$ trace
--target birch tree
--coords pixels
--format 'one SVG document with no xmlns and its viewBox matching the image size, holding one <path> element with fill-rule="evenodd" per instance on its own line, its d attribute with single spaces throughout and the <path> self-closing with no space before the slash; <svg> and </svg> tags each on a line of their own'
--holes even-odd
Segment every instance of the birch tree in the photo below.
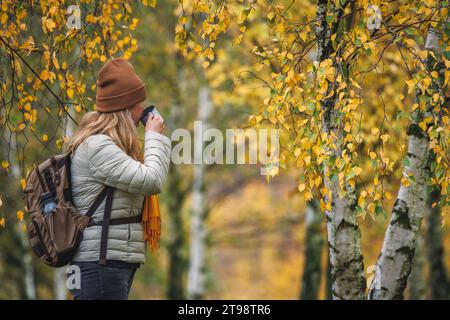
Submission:
<svg viewBox="0 0 450 320">
<path fill-rule="evenodd" d="M 365 292 L 365 284 L 363 260 L 360 244 L 360 233 L 356 218 L 355 209 L 357 202 L 354 186 L 349 183 L 336 180 L 332 181 L 331 176 L 338 172 L 332 172 L 334 164 L 330 162 L 325 168 L 325 186 L 331 192 L 327 194 L 327 201 L 330 205 L 326 208 L 328 244 L 330 259 L 332 283 L 332 293 L 334 299 L 363 299 Z M 349 68 L 343 60 L 341 49 L 334 53 L 330 37 L 338 30 L 345 31 L 340 25 L 346 6 L 351 3 L 345 0 L 341 6 L 330 6 L 327 0 L 318 0 L 317 5 L 317 16 L 318 24 L 316 32 L 318 40 L 318 63 L 335 60 L 327 67 L 336 71 L 337 75 L 333 73 L 327 82 L 327 89 L 321 102 L 321 108 L 323 112 L 323 132 L 328 136 L 336 137 L 336 148 L 330 150 L 334 155 L 333 159 L 338 159 L 343 152 L 342 140 L 344 132 L 338 123 L 345 117 L 337 104 L 338 96 L 341 100 L 347 91 L 338 78 L 346 77 L 343 70 Z M 326 18 L 333 15 L 333 24 L 329 25 Z M 337 33 L 337 37 L 341 38 L 342 34 Z M 342 189 L 347 191 L 343 194 Z"/>
<path fill-rule="evenodd" d="M 426 40 L 425 49 L 429 51 L 423 66 L 427 74 L 434 74 L 429 88 L 417 89 L 416 98 L 418 106 L 413 114 L 413 119 L 407 133 L 409 142 L 403 174 L 405 178 L 399 190 L 385 238 L 369 294 L 369 299 L 402 299 L 411 269 L 417 239 L 422 220 L 424 216 L 429 195 L 428 188 L 431 162 L 429 129 L 431 123 L 438 122 L 436 112 L 440 111 L 445 100 L 442 92 L 445 67 L 441 59 L 441 45 L 439 35 L 436 30 L 430 29 Z M 413 181 L 408 181 L 409 177 L 413 177 Z M 427 118 L 429 122 L 424 121 Z"/>
<path fill-rule="evenodd" d="M 29 246 L 23 210 L 18 210 L 16 214 L 17 218 L 17 223 L 14 227 L 15 232 L 19 240 L 20 246 L 19 250 L 22 252 L 21 263 L 21 271 L 19 274 L 19 279 L 21 280 L 24 290 L 26 300 L 36 300 L 36 287 L 34 273 L 35 272 L 33 264 L 31 251 L 28 250 Z M 12 157 L 11 168 L 12 177 L 17 181 L 21 181 L 21 169 L 15 157 Z M 11 143 L 8 150 L 3 150 L 7 153 L 17 154 L 17 146 L 15 134 L 11 132 L 5 131 Z"/>
<path fill-rule="evenodd" d="M 208 232 L 206 222 L 207 213 L 205 187 L 205 165 L 203 157 L 204 139 L 204 131 L 208 128 L 209 119 L 213 110 L 210 98 L 210 90 L 207 84 L 203 84 L 199 90 L 197 121 L 200 121 L 200 130 L 195 131 L 194 140 L 194 171 L 192 193 L 192 203 L 191 230 L 190 234 L 191 238 L 189 267 L 188 282 L 188 297 L 191 299 L 200 299 L 205 295 L 206 275 L 206 261 L 205 257 L 206 253 L 206 241 Z M 198 159 L 201 163 L 195 163 Z"/>
</svg>

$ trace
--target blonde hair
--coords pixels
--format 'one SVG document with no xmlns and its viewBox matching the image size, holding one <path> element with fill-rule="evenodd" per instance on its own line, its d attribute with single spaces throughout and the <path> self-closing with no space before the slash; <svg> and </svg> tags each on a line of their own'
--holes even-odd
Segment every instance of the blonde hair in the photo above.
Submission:
<svg viewBox="0 0 450 320">
<path fill-rule="evenodd" d="M 67 152 L 74 152 L 79 145 L 88 137 L 97 134 L 103 134 L 107 135 L 126 153 L 135 160 L 142 162 L 143 160 L 143 153 L 141 149 L 141 144 L 136 127 L 131 116 L 131 108 L 127 108 L 119 111 L 106 113 L 94 111 L 88 112 L 81 119 L 78 129 L 69 141 L 67 145 Z"/>
</svg>

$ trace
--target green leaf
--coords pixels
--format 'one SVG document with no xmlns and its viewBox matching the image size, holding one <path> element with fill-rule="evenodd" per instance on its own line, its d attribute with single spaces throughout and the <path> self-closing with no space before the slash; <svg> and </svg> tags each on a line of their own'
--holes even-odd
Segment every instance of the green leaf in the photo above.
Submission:
<svg viewBox="0 0 450 320">
<path fill-rule="evenodd" d="M 445 28 L 445 33 L 447 37 L 450 37 L 450 22 L 447 22 L 447 24 Z"/>
<path fill-rule="evenodd" d="M 409 35 L 415 35 L 415 30 L 412 28 L 408 28 L 404 31 Z"/>
<path fill-rule="evenodd" d="M 326 20 L 328 24 L 331 24 L 332 23 L 334 19 L 334 15 L 329 14 L 328 16 L 327 14 Z"/>
<path fill-rule="evenodd" d="M 448 60 L 450 60 L 450 51 L 446 50 L 447 46 L 448 45 L 444 45 L 444 57 Z"/>
<path fill-rule="evenodd" d="M 276 95 L 277 93 L 278 92 L 274 89 L 272 87 L 270 91 L 270 96 L 272 97 Z"/>
<path fill-rule="evenodd" d="M 409 167 L 411 164 L 409 157 L 405 157 L 402 162 L 404 167 Z"/>
<path fill-rule="evenodd" d="M 356 206 L 355 211 L 355 216 L 357 217 L 365 214 L 365 210 L 358 206 Z"/>
<path fill-rule="evenodd" d="M 352 169 L 348 175 L 347 175 L 346 179 L 349 180 L 355 177 L 355 174 Z"/>
<path fill-rule="evenodd" d="M 422 36 L 419 35 L 415 37 L 416 44 L 417 42 L 418 44 L 423 46 L 424 45 L 424 41 Z"/>
<path fill-rule="evenodd" d="M 375 211 L 377 216 L 384 215 L 386 216 L 386 213 L 383 207 L 382 206 L 378 206 L 377 204 Z"/>
</svg>

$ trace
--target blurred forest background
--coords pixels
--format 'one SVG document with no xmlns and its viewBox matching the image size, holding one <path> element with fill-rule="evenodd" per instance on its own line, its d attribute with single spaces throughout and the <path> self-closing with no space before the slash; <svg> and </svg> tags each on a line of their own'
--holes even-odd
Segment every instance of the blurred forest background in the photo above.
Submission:
<svg viewBox="0 0 450 320">
<path fill-rule="evenodd" d="M 109 1 L 105 0 L 65 1 L 23 1 L 1 0 L 0 84 L 1 88 L 0 126 L 1 130 L 0 169 L 0 299 L 67 299 L 65 269 L 48 268 L 32 255 L 25 233 L 27 215 L 22 191 L 29 170 L 52 154 L 61 152 L 67 139 L 72 135 L 81 116 L 94 108 L 96 72 L 108 58 L 122 56 L 129 58 L 138 73 L 146 83 L 150 102 L 156 105 L 166 121 L 166 136 L 178 127 L 193 130 L 194 120 L 201 120 L 213 128 L 284 127 L 284 122 L 277 116 L 271 118 L 267 97 L 276 98 L 269 81 L 280 78 L 289 85 L 296 74 L 306 82 L 312 82 L 305 69 L 292 73 L 279 64 L 277 52 L 292 62 L 303 60 L 313 66 L 318 48 L 298 50 L 291 59 L 273 32 L 283 35 L 291 42 L 300 41 L 306 45 L 318 27 L 313 23 L 322 1 L 218 1 L 212 6 L 209 1 Z M 325 210 L 330 210 L 320 191 L 325 176 L 309 176 L 305 167 L 318 158 L 309 153 L 316 147 L 306 132 L 295 141 L 301 148 L 289 145 L 290 137 L 285 131 L 281 141 L 284 151 L 280 171 L 269 178 L 259 175 L 259 165 L 171 165 L 165 189 L 160 196 L 163 224 L 161 250 L 148 255 L 148 262 L 137 271 L 130 299 L 332 299 Z M 407 130 L 414 108 L 410 79 L 414 59 L 411 47 L 424 47 L 428 22 L 390 31 L 399 35 L 392 43 L 383 38 L 370 42 L 366 24 L 367 0 L 344 8 L 345 13 L 356 11 L 357 15 L 346 14 L 338 20 L 363 19 L 362 23 L 348 20 L 362 30 L 354 39 L 363 43 L 364 49 L 374 51 L 354 64 L 360 70 L 369 70 L 361 76 L 348 80 L 357 94 L 351 98 L 359 100 L 344 132 L 359 132 L 363 138 L 347 145 L 350 154 L 359 155 L 357 174 L 358 204 L 357 221 L 360 231 L 364 270 L 369 285 L 373 277 L 399 187 L 413 182 L 402 179 L 408 138 Z M 450 228 L 446 222 L 448 206 L 435 204 L 440 201 L 438 191 L 436 201 L 428 200 L 415 245 L 415 251 L 405 295 L 409 299 L 450 299 L 450 288 L 447 272 L 450 268 Z M 449 1 L 372 1 L 381 8 L 382 16 L 395 27 L 406 21 L 402 8 L 409 5 L 415 19 L 427 15 L 423 8 L 446 7 Z M 299 108 L 308 115 L 295 126 L 300 130 L 317 127 L 315 101 L 304 99 Z M 67 7 L 73 4 L 79 5 L 82 28 L 70 30 L 66 27 Z M 287 30 L 292 21 L 304 24 L 292 40 Z M 220 19 L 220 4 L 228 6 L 231 17 Z M 193 33 L 201 46 L 186 41 L 189 32 Z M 209 31 L 205 38 L 195 33 L 197 26 Z M 231 25 L 211 36 L 228 19 Z M 448 168 L 448 154 L 443 153 L 442 162 Z M 328 1 L 340 5 L 345 6 L 345 1 Z M 309 95 L 305 87 L 298 95 Z M 384 190 L 378 194 L 376 190 L 381 184 Z M 448 119 L 443 128 L 448 130 Z"/>
</svg>

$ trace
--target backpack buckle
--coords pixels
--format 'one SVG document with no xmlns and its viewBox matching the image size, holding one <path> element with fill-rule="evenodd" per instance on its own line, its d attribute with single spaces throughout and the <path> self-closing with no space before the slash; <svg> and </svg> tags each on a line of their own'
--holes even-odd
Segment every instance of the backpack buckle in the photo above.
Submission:
<svg viewBox="0 0 450 320">
<path fill-rule="evenodd" d="M 60 173 L 58 169 L 58 166 L 55 157 L 51 157 L 50 159 L 53 171 L 55 178 L 55 183 L 58 187 L 59 186 L 61 182 L 61 178 Z"/>
<path fill-rule="evenodd" d="M 58 187 L 61 183 L 61 177 L 59 171 L 56 171 L 55 174 L 55 183 Z"/>
</svg>

